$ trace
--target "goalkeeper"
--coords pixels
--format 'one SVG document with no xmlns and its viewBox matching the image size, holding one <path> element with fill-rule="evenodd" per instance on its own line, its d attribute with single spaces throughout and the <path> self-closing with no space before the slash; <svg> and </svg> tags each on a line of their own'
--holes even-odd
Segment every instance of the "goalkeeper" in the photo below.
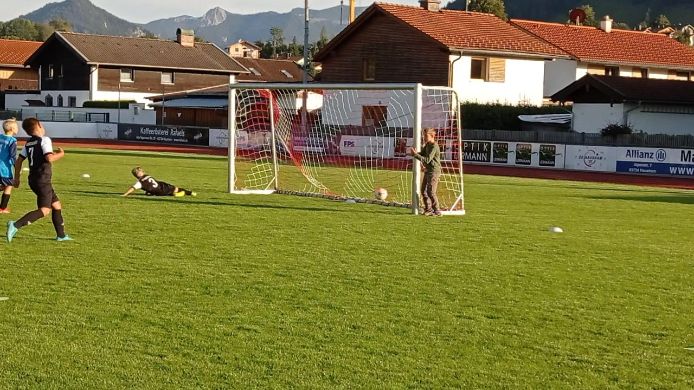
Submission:
<svg viewBox="0 0 694 390">
<path fill-rule="evenodd" d="M 126 197 L 138 189 L 144 190 L 147 195 L 160 196 L 169 196 L 182 197 L 187 195 L 190 196 L 196 196 L 196 193 L 170 184 L 162 181 L 158 181 L 151 176 L 146 174 L 141 167 L 136 167 L 130 172 L 137 178 L 137 182 L 130 187 L 122 196 Z"/>
<path fill-rule="evenodd" d="M 439 207 L 437 195 L 437 189 L 441 174 L 441 166 L 440 149 L 436 140 L 436 130 L 432 128 L 426 128 L 424 131 L 424 138 L 425 144 L 418 153 L 414 148 L 410 148 L 409 153 L 412 157 L 422 162 L 424 169 L 424 176 L 422 184 L 422 193 L 424 209 L 424 215 L 431 216 L 440 216 L 441 214 Z"/>
</svg>

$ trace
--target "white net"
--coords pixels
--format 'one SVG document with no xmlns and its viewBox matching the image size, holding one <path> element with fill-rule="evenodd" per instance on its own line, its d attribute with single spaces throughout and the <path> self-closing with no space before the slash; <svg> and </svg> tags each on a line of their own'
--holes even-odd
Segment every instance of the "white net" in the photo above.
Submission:
<svg viewBox="0 0 694 390">
<path fill-rule="evenodd" d="M 414 139 L 421 129 L 432 128 L 437 131 L 437 140 L 442 153 L 442 173 L 437 193 L 442 210 L 464 211 L 458 100 L 454 92 L 446 88 L 421 88 L 421 105 L 416 102 L 416 88 L 335 88 L 312 84 L 307 91 L 295 86 L 232 85 L 236 98 L 236 111 L 231 113 L 236 129 L 234 160 L 234 190 L 243 192 L 274 190 L 278 192 L 349 199 L 407 207 L 411 207 L 416 198 L 413 194 L 413 159 L 407 155 L 407 150 L 415 144 Z M 383 200 L 382 191 L 375 198 L 376 189 L 386 189 L 387 195 Z"/>
</svg>

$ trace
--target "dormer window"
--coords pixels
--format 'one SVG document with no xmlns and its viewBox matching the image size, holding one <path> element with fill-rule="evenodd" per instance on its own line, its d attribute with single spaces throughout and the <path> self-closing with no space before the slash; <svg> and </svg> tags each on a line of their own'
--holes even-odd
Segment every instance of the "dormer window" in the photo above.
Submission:
<svg viewBox="0 0 694 390">
<path fill-rule="evenodd" d="M 287 78 L 291 79 L 295 78 L 294 77 L 291 73 L 284 69 L 281 70 L 281 71 Z"/>
<path fill-rule="evenodd" d="M 250 70 L 253 75 L 257 76 L 261 76 L 261 73 L 256 69 L 252 67 L 247 68 Z"/>
</svg>

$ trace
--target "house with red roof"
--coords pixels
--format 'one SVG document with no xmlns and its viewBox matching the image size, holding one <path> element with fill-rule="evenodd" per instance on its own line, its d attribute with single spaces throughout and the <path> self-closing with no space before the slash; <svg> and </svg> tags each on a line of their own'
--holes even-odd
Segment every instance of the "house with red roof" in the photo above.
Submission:
<svg viewBox="0 0 694 390">
<path fill-rule="evenodd" d="M 559 59 L 571 60 L 571 56 L 559 48 L 491 14 L 440 9 L 440 0 L 422 0 L 419 7 L 382 3 L 375 3 L 317 53 L 313 60 L 322 63 L 321 81 L 331 83 L 418 83 L 435 86 L 450 86 L 456 89 L 462 102 L 542 105 L 544 94 L 543 90 L 545 62 Z"/>
<path fill-rule="evenodd" d="M 512 19 L 511 24 L 545 41 L 570 55 L 571 59 L 559 59 L 545 63 L 545 81 L 544 96 L 548 97 L 587 74 L 673 80 L 692 80 L 694 75 L 694 47 L 685 45 L 663 34 L 617 29 L 612 28 L 612 20 L 606 16 L 599 27 L 595 27 Z"/>
<path fill-rule="evenodd" d="M 27 91 L 34 91 L 38 89 L 38 72 L 24 65 L 25 61 L 41 46 L 42 42 L 16 40 L 0 39 L 0 107 L 4 107 L 4 102 L 5 92 L 18 90 Z"/>
</svg>

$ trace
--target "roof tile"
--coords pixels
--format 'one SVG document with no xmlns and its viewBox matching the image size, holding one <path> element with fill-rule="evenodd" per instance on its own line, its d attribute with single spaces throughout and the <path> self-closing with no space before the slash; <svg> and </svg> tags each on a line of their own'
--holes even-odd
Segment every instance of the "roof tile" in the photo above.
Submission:
<svg viewBox="0 0 694 390">
<path fill-rule="evenodd" d="M 543 39 L 584 62 L 594 62 L 646 66 L 656 66 L 683 69 L 694 69 L 694 47 L 684 45 L 665 35 L 637 31 L 614 29 L 609 33 L 595 27 L 581 26 L 514 19 L 510 22 Z"/>
<path fill-rule="evenodd" d="M 0 65 L 23 66 L 26 60 L 41 46 L 43 42 L 0 39 Z"/>
</svg>

